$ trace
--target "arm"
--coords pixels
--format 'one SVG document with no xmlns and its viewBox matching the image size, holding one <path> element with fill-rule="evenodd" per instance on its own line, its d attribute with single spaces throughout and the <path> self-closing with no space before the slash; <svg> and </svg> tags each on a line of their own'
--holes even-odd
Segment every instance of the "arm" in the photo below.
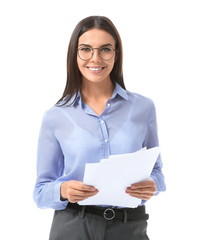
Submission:
<svg viewBox="0 0 203 240">
<path fill-rule="evenodd" d="M 59 143 L 56 138 L 51 124 L 49 118 L 48 113 L 45 113 L 42 124 L 40 132 L 38 144 L 37 163 L 37 179 L 34 191 L 34 199 L 36 203 L 39 208 L 53 208 L 57 210 L 61 210 L 66 208 L 68 201 L 72 202 L 76 202 L 84 199 L 94 195 L 98 192 L 94 187 L 85 185 L 81 182 L 72 180 L 67 181 L 66 176 L 64 176 L 64 157 Z"/>
<path fill-rule="evenodd" d="M 145 200 L 149 200 L 153 195 L 157 195 L 160 191 L 165 191 L 166 187 L 165 186 L 164 177 L 162 173 L 162 163 L 161 156 L 159 156 L 155 164 L 153 169 L 149 180 L 145 182 L 137 183 L 132 185 L 126 189 L 126 193 L 130 194 L 132 196 Z M 154 104 L 152 103 L 147 129 L 146 135 L 144 140 L 143 147 L 152 148 L 158 146 L 159 146 L 158 136 L 157 132 L 157 128 L 156 113 Z"/>
<path fill-rule="evenodd" d="M 145 139 L 144 144 L 148 149 L 151 148 L 158 146 L 159 146 L 158 133 L 156 116 L 156 112 L 155 107 L 153 102 L 152 101 L 151 114 L 150 112 L 148 127 Z M 155 164 L 151 174 L 150 179 L 154 181 L 156 190 L 155 195 L 162 191 L 165 191 L 166 188 L 164 180 L 164 176 L 162 172 L 162 166 L 163 166 L 160 154 Z"/>
<path fill-rule="evenodd" d="M 62 151 L 58 142 L 54 134 L 54 132 L 50 123 L 48 113 L 45 113 L 42 123 L 38 142 L 37 161 L 37 179 L 36 184 L 34 190 L 33 196 L 36 203 L 39 208 L 53 208 L 59 210 L 63 209 L 67 206 L 67 201 L 61 201 L 60 196 L 60 191 L 61 179 L 63 174 L 64 164 L 64 159 Z"/>
</svg>

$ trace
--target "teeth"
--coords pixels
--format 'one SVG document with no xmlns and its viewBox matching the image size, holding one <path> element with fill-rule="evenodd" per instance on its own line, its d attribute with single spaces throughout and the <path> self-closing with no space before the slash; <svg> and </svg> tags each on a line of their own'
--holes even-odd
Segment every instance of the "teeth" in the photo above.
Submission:
<svg viewBox="0 0 203 240">
<path fill-rule="evenodd" d="M 89 68 L 90 70 L 97 71 L 101 70 L 103 68 Z"/>
</svg>

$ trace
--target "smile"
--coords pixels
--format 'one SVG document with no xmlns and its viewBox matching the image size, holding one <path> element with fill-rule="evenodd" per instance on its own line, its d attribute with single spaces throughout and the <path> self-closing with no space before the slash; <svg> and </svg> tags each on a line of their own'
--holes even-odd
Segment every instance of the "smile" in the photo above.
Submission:
<svg viewBox="0 0 203 240">
<path fill-rule="evenodd" d="M 97 71 L 101 70 L 103 68 L 93 68 L 89 67 L 90 70 Z"/>
<path fill-rule="evenodd" d="M 94 73 L 98 73 L 102 72 L 102 70 L 106 67 L 87 67 L 90 71 L 90 72 Z"/>
</svg>

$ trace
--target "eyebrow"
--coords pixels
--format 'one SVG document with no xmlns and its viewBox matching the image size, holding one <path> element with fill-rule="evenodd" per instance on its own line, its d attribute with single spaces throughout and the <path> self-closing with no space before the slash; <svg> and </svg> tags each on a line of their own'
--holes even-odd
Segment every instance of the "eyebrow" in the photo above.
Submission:
<svg viewBox="0 0 203 240">
<path fill-rule="evenodd" d="M 100 47 L 112 46 L 113 48 L 112 44 L 108 43 L 108 44 L 101 45 Z M 81 46 L 85 46 L 92 47 L 91 45 L 85 44 L 80 44 L 79 47 Z"/>
</svg>

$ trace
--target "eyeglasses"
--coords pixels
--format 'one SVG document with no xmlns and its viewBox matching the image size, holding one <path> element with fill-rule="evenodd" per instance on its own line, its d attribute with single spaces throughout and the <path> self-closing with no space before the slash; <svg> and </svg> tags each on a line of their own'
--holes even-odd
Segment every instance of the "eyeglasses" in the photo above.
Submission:
<svg viewBox="0 0 203 240">
<path fill-rule="evenodd" d="M 113 58 L 115 49 L 111 46 L 110 45 L 108 46 L 103 46 L 99 48 L 93 48 L 89 46 L 83 45 L 85 46 L 81 46 L 78 50 L 78 55 L 81 60 L 87 60 L 91 59 L 94 53 L 94 50 L 97 49 L 99 50 L 99 56 L 104 60 L 109 60 Z"/>
</svg>

